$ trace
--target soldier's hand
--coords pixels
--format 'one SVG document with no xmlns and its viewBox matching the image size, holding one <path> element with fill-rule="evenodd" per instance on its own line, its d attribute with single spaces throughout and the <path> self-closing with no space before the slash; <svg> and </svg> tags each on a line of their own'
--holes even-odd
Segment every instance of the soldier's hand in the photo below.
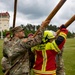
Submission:
<svg viewBox="0 0 75 75">
<path fill-rule="evenodd" d="M 27 42 L 27 38 L 26 38 L 22 40 L 24 41 L 22 42 Z"/>
<path fill-rule="evenodd" d="M 49 24 L 50 20 L 46 20 L 48 21 L 43 21 L 41 25 L 42 28 L 47 26 Z"/>
</svg>

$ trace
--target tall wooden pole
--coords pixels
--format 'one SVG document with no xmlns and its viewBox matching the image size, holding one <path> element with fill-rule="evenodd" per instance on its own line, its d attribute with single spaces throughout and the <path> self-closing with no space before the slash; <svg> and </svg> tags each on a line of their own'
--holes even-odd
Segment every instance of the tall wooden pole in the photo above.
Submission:
<svg viewBox="0 0 75 75">
<path fill-rule="evenodd" d="M 13 22 L 13 29 L 15 26 L 16 18 L 17 6 L 17 0 L 14 0 L 14 11 Z"/>
<path fill-rule="evenodd" d="M 67 28 L 74 20 L 75 22 L 75 15 L 74 15 L 64 24 L 66 27 Z"/>
<path fill-rule="evenodd" d="M 46 19 L 46 21 L 49 20 L 51 20 L 55 15 L 62 6 L 66 1 L 67 0 L 60 0 L 60 1 L 53 10 L 48 16 Z"/>
<path fill-rule="evenodd" d="M 64 24 L 66 28 L 73 22 L 75 21 L 75 15 L 74 15 Z M 56 38 L 60 32 L 60 29 L 58 29 L 56 33 L 56 35 L 57 33 Z"/>
<path fill-rule="evenodd" d="M 50 14 L 48 16 L 45 20 L 45 21 L 50 20 L 53 18 L 58 11 L 66 1 L 67 0 L 60 0 L 60 1 Z M 40 27 L 35 33 L 33 37 L 35 37 L 39 31 Z M 48 26 L 49 25 L 44 25 L 44 27 Z"/>
</svg>

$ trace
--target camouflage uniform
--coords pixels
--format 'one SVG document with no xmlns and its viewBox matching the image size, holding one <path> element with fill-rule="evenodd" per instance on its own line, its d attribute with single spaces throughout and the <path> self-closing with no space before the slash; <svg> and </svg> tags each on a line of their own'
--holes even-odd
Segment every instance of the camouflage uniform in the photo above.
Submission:
<svg viewBox="0 0 75 75">
<path fill-rule="evenodd" d="M 40 43 L 41 43 L 42 38 L 44 29 L 40 28 L 40 32 L 38 34 L 35 38 L 31 38 L 30 40 L 30 38 L 26 40 L 28 41 L 25 42 L 21 39 L 13 37 L 11 41 L 8 43 L 7 44 L 7 45 L 4 49 L 4 53 L 3 51 L 4 55 L 6 55 L 9 60 L 10 64 L 12 65 L 16 63 L 17 61 L 17 63 L 10 71 L 9 75 L 29 75 L 30 68 L 29 67 L 29 56 L 28 51 L 31 47 L 36 45 Z"/>
<path fill-rule="evenodd" d="M 4 54 L 3 57 L 1 61 L 2 69 L 3 73 L 4 72 L 11 67 L 10 63 L 9 63 L 8 59 Z M 4 47 L 6 47 L 6 44 L 9 42 L 10 38 L 11 37 L 7 38 L 9 37 L 5 37 L 4 40 L 3 48 Z M 8 35 L 10 35 L 9 33 Z"/>
<path fill-rule="evenodd" d="M 1 61 L 2 69 L 3 73 L 4 72 L 10 68 L 11 66 L 7 58 L 5 57 L 3 57 Z"/>
<path fill-rule="evenodd" d="M 65 67 L 64 66 L 64 62 L 62 57 L 63 53 L 63 49 L 62 48 L 61 52 L 58 53 L 56 57 L 56 61 L 57 65 L 56 75 L 65 75 L 65 70 L 64 72 Z"/>
</svg>

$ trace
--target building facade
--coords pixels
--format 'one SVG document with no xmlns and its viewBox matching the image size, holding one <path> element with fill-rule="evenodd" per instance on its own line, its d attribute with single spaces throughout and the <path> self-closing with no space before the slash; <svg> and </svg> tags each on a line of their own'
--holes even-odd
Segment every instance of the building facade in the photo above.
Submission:
<svg viewBox="0 0 75 75">
<path fill-rule="evenodd" d="M 4 30 L 2 31 L 6 30 L 9 30 L 9 24 L 10 16 L 8 12 L 4 12 L 6 13 L 0 13 L 0 31 Z"/>
</svg>

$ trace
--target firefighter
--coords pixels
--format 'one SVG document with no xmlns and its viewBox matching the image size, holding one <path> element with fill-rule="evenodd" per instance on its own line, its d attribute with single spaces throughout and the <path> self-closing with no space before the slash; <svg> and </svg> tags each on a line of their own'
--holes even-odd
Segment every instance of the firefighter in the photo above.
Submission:
<svg viewBox="0 0 75 75">
<path fill-rule="evenodd" d="M 35 62 L 33 68 L 33 72 L 34 70 L 35 75 L 56 75 L 56 56 L 58 53 L 59 52 L 60 52 L 62 48 L 65 43 L 68 31 L 64 25 L 63 24 L 60 28 L 60 32 L 57 38 L 55 40 L 55 37 L 52 31 L 48 30 L 44 31 L 44 33 L 41 44 L 40 44 L 36 46 L 32 47 L 32 50 L 35 54 Z"/>
</svg>

